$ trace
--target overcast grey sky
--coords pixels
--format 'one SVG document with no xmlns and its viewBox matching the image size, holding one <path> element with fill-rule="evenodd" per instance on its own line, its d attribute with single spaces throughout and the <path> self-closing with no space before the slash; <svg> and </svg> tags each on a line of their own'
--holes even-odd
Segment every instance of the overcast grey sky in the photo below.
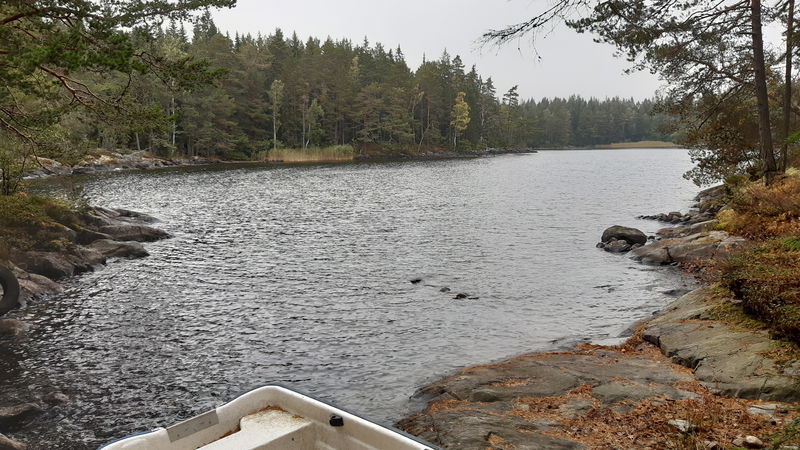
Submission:
<svg viewBox="0 0 800 450">
<path fill-rule="evenodd" d="M 286 35 L 295 30 L 303 41 L 311 35 L 323 39 L 329 36 L 335 39 L 348 38 L 359 44 L 366 35 L 372 43 L 380 42 L 387 48 L 401 47 L 411 68 L 416 70 L 425 55 L 436 60 L 446 48 L 451 55 L 460 55 L 468 69 L 473 63 L 484 77 L 492 76 L 500 94 L 517 83 L 522 98 L 537 98 L 579 94 L 585 97 L 623 96 L 639 99 L 653 96 L 660 83 L 656 77 L 647 73 L 624 75 L 623 71 L 629 64 L 623 59 L 613 57 L 613 47 L 593 42 L 590 35 L 579 35 L 561 25 L 537 44 L 538 58 L 527 37 L 499 48 L 492 46 L 481 47 L 476 42 L 485 31 L 521 21 L 533 15 L 547 2 L 543 0 L 408 0 L 401 1 L 359 0 L 239 0 L 235 9 L 216 11 L 213 16 L 219 28 L 224 31 L 256 34 L 260 31 L 265 35 L 280 27 Z"/>
</svg>

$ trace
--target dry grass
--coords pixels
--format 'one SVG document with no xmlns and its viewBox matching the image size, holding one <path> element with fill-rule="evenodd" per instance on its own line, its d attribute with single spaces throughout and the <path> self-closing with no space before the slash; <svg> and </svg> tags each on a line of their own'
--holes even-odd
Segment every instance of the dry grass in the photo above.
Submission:
<svg viewBox="0 0 800 450">
<path fill-rule="evenodd" d="M 295 163 L 314 162 L 327 162 L 352 161 L 355 154 L 353 147 L 348 145 L 319 148 L 297 149 L 284 149 L 270 150 L 266 160 L 273 162 Z"/>
<path fill-rule="evenodd" d="M 600 145 L 593 147 L 599 149 L 620 149 L 643 148 L 680 148 L 680 146 L 672 142 L 660 141 L 639 141 L 635 142 L 614 143 L 606 145 Z"/>
</svg>

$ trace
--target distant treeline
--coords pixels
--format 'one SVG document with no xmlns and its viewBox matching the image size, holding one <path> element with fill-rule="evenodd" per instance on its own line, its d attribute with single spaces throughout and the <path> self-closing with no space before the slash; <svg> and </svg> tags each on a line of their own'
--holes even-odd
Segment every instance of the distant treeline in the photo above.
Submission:
<svg viewBox="0 0 800 450">
<path fill-rule="evenodd" d="M 662 114 L 654 114 L 655 102 L 648 100 L 638 101 L 616 97 L 603 100 L 591 99 L 587 100 L 577 96 L 572 96 L 568 99 L 555 98 L 551 100 L 531 101 L 523 102 L 520 106 L 522 116 L 529 122 L 531 132 L 525 143 L 532 147 L 559 147 L 576 146 L 581 147 L 624 142 L 649 141 L 671 141 L 675 138 L 667 131 L 671 121 L 670 117 Z"/>
<path fill-rule="evenodd" d="M 373 150 L 410 152 L 440 149 L 470 151 L 493 147 L 546 147 L 583 146 L 642 140 L 670 140 L 659 130 L 667 118 L 652 114 L 654 102 L 615 98 L 603 100 L 576 98 L 521 102 L 515 86 L 499 98 L 491 78 L 479 76 L 474 66 L 467 71 L 459 56 L 452 57 L 445 52 L 438 60 L 425 60 L 415 73 L 408 67 L 401 49 L 387 50 L 380 44 L 312 39 L 303 42 L 295 35 L 288 37 L 278 30 L 268 36 L 230 36 L 220 33 L 208 14 L 195 25 L 191 39 L 183 28 L 172 23 L 155 36 L 139 36 L 143 50 L 167 58 L 193 57 L 221 69 L 215 82 L 193 89 L 167 88 L 154 76 L 97 80 L 111 90 L 127 89 L 142 110 L 158 107 L 172 117 L 172 122 L 147 124 L 100 124 L 96 122 L 76 120 L 64 124 L 75 136 L 103 147 L 148 150 L 164 156 L 210 156 L 244 160 L 265 158 L 273 148 L 304 148 L 352 145 L 359 153 Z"/>
</svg>

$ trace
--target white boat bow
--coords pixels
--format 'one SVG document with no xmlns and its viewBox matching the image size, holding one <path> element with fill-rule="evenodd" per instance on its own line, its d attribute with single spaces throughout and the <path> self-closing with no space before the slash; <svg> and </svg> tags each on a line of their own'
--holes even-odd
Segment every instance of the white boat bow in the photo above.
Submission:
<svg viewBox="0 0 800 450">
<path fill-rule="evenodd" d="M 105 450 L 223 450 L 271 449 L 293 450 L 432 450 L 436 447 L 401 431 L 380 425 L 362 417 L 309 396 L 281 386 L 266 386 L 247 393 L 213 410 L 167 428 L 160 428 L 150 432 L 132 436 L 110 443 L 101 448 Z"/>
</svg>

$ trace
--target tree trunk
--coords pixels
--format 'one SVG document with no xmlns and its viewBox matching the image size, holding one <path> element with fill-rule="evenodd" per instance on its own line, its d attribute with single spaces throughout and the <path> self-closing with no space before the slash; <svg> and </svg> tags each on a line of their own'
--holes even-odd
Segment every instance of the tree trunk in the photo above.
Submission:
<svg viewBox="0 0 800 450">
<path fill-rule="evenodd" d="M 272 115 L 273 123 L 273 149 L 277 151 L 277 116 L 276 118 L 277 110 L 277 106 L 275 101 L 273 99 L 273 111 Z"/>
<path fill-rule="evenodd" d="M 175 146 L 176 142 L 176 135 L 177 125 L 175 115 L 176 112 L 175 99 L 174 97 L 171 97 L 171 105 L 172 127 L 172 131 L 171 142 L 173 147 Z"/>
<path fill-rule="evenodd" d="M 766 183 L 769 185 L 777 174 L 777 170 L 772 141 L 766 80 L 765 62 L 763 44 L 761 13 L 761 0 L 751 0 L 751 17 L 755 86 L 758 107 L 761 156 Z"/>
<path fill-rule="evenodd" d="M 305 148 L 306 124 L 306 113 L 305 106 L 304 104 L 301 113 L 301 123 L 302 127 L 301 136 L 301 145 L 304 150 Z"/>
<path fill-rule="evenodd" d="M 486 149 L 488 146 L 485 145 L 484 136 L 485 125 L 486 119 L 486 112 L 485 99 L 481 97 L 480 110 L 480 130 L 479 143 Z"/>
<path fill-rule="evenodd" d="M 427 106 L 427 115 L 426 126 L 422 131 L 420 141 L 418 146 L 417 153 L 420 153 L 425 137 L 426 134 L 430 127 L 430 103 L 428 103 Z"/>
<path fill-rule="evenodd" d="M 789 0 L 787 10 L 786 38 L 785 83 L 784 97 L 783 118 L 783 135 L 784 141 L 782 147 L 781 169 L 784 173 L 787 169 L 788 159 L 788 138 L 790 131 L 792 88 L 792 67 L 793 45 L 793 17 L 795 4 L 795 0 Z"/>
</svg>

